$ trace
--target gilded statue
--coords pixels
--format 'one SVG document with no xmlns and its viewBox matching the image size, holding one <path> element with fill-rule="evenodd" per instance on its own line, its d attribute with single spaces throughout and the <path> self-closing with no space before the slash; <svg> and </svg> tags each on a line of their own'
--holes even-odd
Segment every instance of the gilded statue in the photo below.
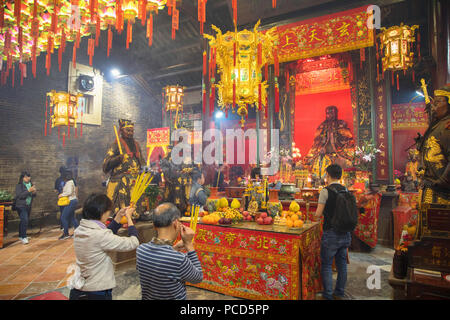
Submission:
<svg viewBox="0 0 450 320">
<path fill-rule="evenodd" d="M 326 119 L 319 126 L 316 130 L 314 137 L 313 145 L 305 157 L 305 164 L 311 165 L 313 174 L 322 179 L 325 173 L 325 168 L 332 163 L 340 164 L 339 165 L 344 168 L 350 167 L 355 147 L 353 136 L 346 122 L 338 119 L 338 108 L 335 106 L 328 106 L 325 111 L 326 115 Z"/>
</svg>

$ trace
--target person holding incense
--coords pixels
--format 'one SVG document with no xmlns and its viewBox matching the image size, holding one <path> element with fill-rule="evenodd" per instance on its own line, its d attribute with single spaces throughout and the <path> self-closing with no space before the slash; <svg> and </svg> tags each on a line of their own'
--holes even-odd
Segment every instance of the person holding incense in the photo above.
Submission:
<svg viewBox="0 0 450 320">
<path fill-rule="evenodd" d="M 218 164 L 217 169 L 217 170 L 214 176 L 213 185 L 214 187 L 218 187 L 218 191 L 220 192 L 225 191 L 225 187 L 227 187 L 227 185 L 225 181 L 224 168 L 226 167 L 222 164 Z"/>
<path fill-rule="evenodd" d="M 142 297 L 143 300 L 183 300 L 187 299 L 186 290 L 186 282 L 195 284 L 203 281 L 203 273 L 201 264 L 194 246 L 194 230 L 182 224 L 179 220 L 181 217 L 181 213 L 177 207 L 171 203 L 161 203 L 154 211 L 153 223 L 158 235 L 149 242 L 139 245 L 136 251 L 136 268 L 139 274 Z M 181 241 L 174 243 L 180 235 Z"/>
<path fill-rule="evenodd" d="M 107 187 L 106 195 L 113 201 L 113 212 L 116 212 L 120 209 L 130 205 L 131 195 L 131 190 L 140 171 L 142 166 L 146 163 L 142 153 L 140 145 L 134 138 L 134 124 L 130 120 L 120 119 L 119 124 L 120 138 L 116 132 L 116 139 L 109 147 L 103 163 L 103 170 L 105 174 L 110 174 L 110 178 Z M 138 218 L 139 214 L 143 212 L 143 208 L 140 203 L 136 204 L 136 212 L 134 217 Z"/>
<path fill-rule="evenodd" d="M 192 177 L 192 186 L 190 192 L 189 203 L 192 209 L 195 206 L 199 206 L 201 211 L 203 207 L 206 203 L 207 197 L 206 193 L 203 187 L 205 180 L 204 176 L 202 172 L 198 170 L 194 170 L 191 175 Z"/>
</svg>

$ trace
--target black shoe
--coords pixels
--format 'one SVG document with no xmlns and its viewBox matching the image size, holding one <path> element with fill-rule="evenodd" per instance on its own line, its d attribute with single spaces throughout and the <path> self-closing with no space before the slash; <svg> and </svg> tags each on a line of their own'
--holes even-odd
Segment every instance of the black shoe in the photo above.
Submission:
<svg viewBox="0 0 450 320">
<path fill-rule="evenodd" d="M 62 235 L 57 239 L 60 240 L 64 240 L 70 238 L 70 236 L 68 235 L 62 234 L 64 235 Z"/>
</svg>

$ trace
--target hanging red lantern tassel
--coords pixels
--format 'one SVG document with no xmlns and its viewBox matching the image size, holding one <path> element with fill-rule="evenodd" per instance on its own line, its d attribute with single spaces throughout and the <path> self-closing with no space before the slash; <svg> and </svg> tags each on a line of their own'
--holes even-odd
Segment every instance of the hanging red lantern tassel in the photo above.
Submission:
<svg viewBox="0 0 450 320">
<path fill-rule="evenodd" d="M 64 148 L 65 146 L 65 133 L 63 133 L 63 143 L 62 144 Z M 59 127 L 58 126 L 58 128 L 59 128 Z"/>
<path fill-rule="evenodd" d="M 20 77 L 20 84 L 22 87 L 23 83 L 24 73 L 24 68 L 25 64 L 21 63 L 19 63 Z"/>
<path fill-rule="evenodd" d="M 14 3 L 14 15 L 16 19 L 17 28 L 18 27 L 20 26 L 21 18 L 21 6 L 22 8 L 21 0 L 15 0 Z"/>
<path fill-rule="evenodd" d="M 233 95 L 232 108 L 234 109 L 236 105 L 236 80 L 234 80 L 233 83 Z"/>
<path fill-rule="evenodd" d="M 207 63 L 207 59 L 206 50 L 204 50 L 203 53 L 203 76 L 206 76 Z"/>
<path fill-rule="evenodd" d="M 129 49 L 129 45 L 131 41 L 132 43 L 132 24 L 130 20 L 128 20 L 127 23 L 127 32 L 126 47 L 127 51 Z"/>
<path fill-rule="evenodd" d="M 279 111 L 279 90 L 277 78 L 275 80 L 275 113 L 278 113 Z"/>
<path fill-rule="evenodd" d="M 1 33 L 4 31 L 2 30 L 4 26 L 4 0 L 0 0 L 0 33 Z"/>
<path fill-rule="evenodd" d="M 112 38 L 113 36 L 110 25 L 108 28 L 108 35 L 107 52 L 107 56 L 108 58 L 110 54 L 110 50 L 112 46 Z"/>
<path fill-rule="evenodd" d="M 141 20 L 141 25 L 144 26 L 145 26 L 146 22 L 146 10 L 147 0 L 140 0 L 139 5 L 139 11 L 138 16 Z"/>
<path fill-rule="evenodd" d="M 277 4 L 276 0 L 272 0 L 272 7 L 275 8 L 276 8 Z"/>
<path fill-rule="evenodd" d="M 83 114 L 83 109 L 85 108 L 81 107 L 80 118 L 80 137 L 82 137 L 83 121 L 82 122 Z"/>
<path fill-rule="evenodd" d="M 116 29 L 120 35 L 123 30 L 123 15 L 122 4 L 122 0 L 116 0 Z"/>
<path fill-rule="evenodd" d="M 360 51 L 360 67 L 362 70 L 362 66 L 364 60 L 365 62 L 365 48 L 361 48 Z"/>
<path fill-rule="evenodd" d="M 67 136 L 69 140 L 70 138 L 70 120 L 68 123 L 68 136 Z"/>
<path fill-rule="evenodd" d="M 74 43 L 73 48 L 72 64 L 72 65 L 75 70 L 76 66 L 76 54 L 77 48 L 76 43 Z"/>
<path fill-rule="evenodd" d="M 12 68 L 12 86 L 14 89 L 15 83 L 15 66 L 13 63 Z"/>
<path fill-rule="evenodd" d="M 376 63 L 377 67 L 377 82 L 381 81 L 380 80 L 379 75 L 379 63 L 378 62 Z"/>
<path fill-rule="evenodd" d="M 92 62 L 95 48 L 95 40 L 91 38 L 89 39 L 88 40 L 88 49 L 87 53 L 89 57 L 89 65 L 92 66 Z"/>
<path fill-rule="evenodd" d="M 415 73 L 413 69 L 412 72 L 412 82 L 415 83 Z"/>
<path fill-rule="evenodd" d="M 262 110 L 262 87 L 260 82 L 258 85 L 258 110 Z"/>
<path fill-rule="evenodd" d="M 174 8 L 172 18 L 172 38 L 174 41 L 176 34 L 176 30 L 180 29 L 179 28 L 179 10 L 175 8 L 175 5 Z M 175 1 L 174 2 L 175 4 Z"/>
<path fill-rule="evenodd" d="M 49 111 L 49 134 L 51 134 L 52 130 L 52 121 L 51 121 L 53 113 L 53 108 L 54 107 L 50 106 Z"/>
<path fill-rule="evenodd" d="M 233 21 L 235 26 L 237 25 L 237 0 L 232 0 L 233 17 Z"/>
<path fill-rule="evenodd" d="M 399 77 L 398 72 L 396 76 L 397 91 L 399 91 Z"/>
<path fill-rule="evenodd" d="M 150 14 L 149 19 L 147 21 L 147 36 L 149 40 L 148 44 L 149 46 L 149 48 L 152 44 L 153 32 L 153 17 L 151 13 Z"/>
</svg>

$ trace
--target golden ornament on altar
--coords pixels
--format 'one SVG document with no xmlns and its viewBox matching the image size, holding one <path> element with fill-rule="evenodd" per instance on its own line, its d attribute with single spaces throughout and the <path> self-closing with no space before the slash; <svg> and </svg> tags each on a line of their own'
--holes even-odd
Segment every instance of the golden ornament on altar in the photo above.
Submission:
<svg viewBox="0 0 450 320">
<path fill-rule="evenodd" d="M 403 23 L 399 26 L 394 26 L 387 29 L 385 28 L 381 28 L 382 32 L 380 36 L 381 44 L 381 50 L 383 54 L 382 61 L 382 69 L 384 73 L 387 70 L 396 71 L 405 70 L 413 66 L 414 51 L 410 48 L 415 41 L 415 36 L 414 38 L 415 30 L 420 27 L 416 25 L 411 26 L 403 25 Z"/>
<path fill-rule="evenodd" d="M 248 105 L 254 106 L 257 111 L 261 111 L 266 107 L 267 87 L 268 87 L 267 80 L 262 81 L 262 67 L 273 59 L 272 47 L 274 47 L 276 38 L 274 34 L 276 27 L 272 28 L 264 33 L 257 31 L 260 22 L 259 20 L 252 31 L 246 29 L 238 32 L 228 32 L 224 34 L 216 26 L 212 25 L 212 27 L 216 32 L 216 37 L 204 33 L 205 38 L 209 39 L 209 43 L 210 47 L 215 49 L 215 58 L 220 76 L 219 83 L 213 77 L 211 81 L 218 90 L 218 105 L 223 110 L 229 108 L 234 112 L 235 107 L 242 119 L 240 123 L 244 124 L 244 118 L 248 113 Z"/>
</svg>

